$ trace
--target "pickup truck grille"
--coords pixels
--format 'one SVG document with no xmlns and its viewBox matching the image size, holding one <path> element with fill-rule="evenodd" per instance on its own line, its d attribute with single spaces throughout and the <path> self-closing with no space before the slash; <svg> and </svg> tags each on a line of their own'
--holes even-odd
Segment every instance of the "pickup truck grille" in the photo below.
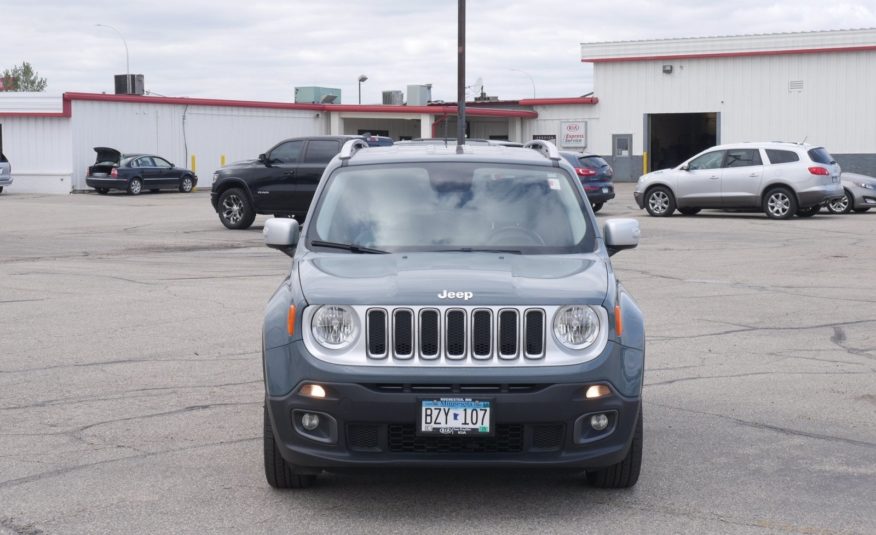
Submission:
<svg viewBox="0 0 876 535">
<path fill-rule="evenodd" d="M 511 360 L 522 358 L 533 360 L 543 359 L 545 352 L 545 311 L 540 308 L 430 308 L 398 307 L 394 308 L 371 308 L 366 311 L 367 355 L 369 359 L 419 360 L 432 361 L 442 358 L 452 361 L 464 361 L 468 359 L 487 361 L 494 359 Z"/>
</svg>

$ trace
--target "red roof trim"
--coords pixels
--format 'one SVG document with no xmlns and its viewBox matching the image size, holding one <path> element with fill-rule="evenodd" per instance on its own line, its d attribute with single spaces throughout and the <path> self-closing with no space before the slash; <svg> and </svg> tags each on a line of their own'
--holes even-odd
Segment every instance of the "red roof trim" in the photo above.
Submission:
<svg viewBox="0 0 876 535">
<path fill-rule="evenodd" d="M 287 110 L 303 110 L 327 112 L 394 113 L 442 115 L 456 115 L 457 109 L 455 105 L 432 106 L 364 105 L 309 104 L 211 99 L 180 97 L 165 97 L 130 95 L 77 93 L 63 93 L 63 112 L 0 112 L 0 116 L 11 116 L 55 118 L 68 118 L 72 116 L 71 101 L 94 101 L 174 105 L 186 105 L 232 107 Z M 527 110 L 466 108 L 466 114 L 470 116 L 537 118 L 537 112 Z"/>
<path fill-rule="evenodd" d="M 607 58 L 582 58 L 581 62 L 593 63 L 632 62 L 662 60 L 685 59 L 698 59 L 744 57 L 750 57 L 782 55 L 853 52 L 876 51 L 876 45 L 859 46 L 824 48 L 750 51 L 741 52 L 682 54 L 674 54 L 647 56 L 638 56 Z"/>
<path fill-rule="evenodd" d="M 598 97 L 580 97 L 576 98 L 559 98 L 523 99 L 519 101 L 519 105 L 534 106 L 561 105 L 577 104 L 590 105 L 596 105 L 599 101 Z"/>
<path fill-rule="evenodd" d="M 70 118 L 72 115 L 72 109 L 71 102 L 65 93 L 62 99 L 62 112 L 0 112 L 0 117 L 29 117 L 52 118 Z"/>
</svg>

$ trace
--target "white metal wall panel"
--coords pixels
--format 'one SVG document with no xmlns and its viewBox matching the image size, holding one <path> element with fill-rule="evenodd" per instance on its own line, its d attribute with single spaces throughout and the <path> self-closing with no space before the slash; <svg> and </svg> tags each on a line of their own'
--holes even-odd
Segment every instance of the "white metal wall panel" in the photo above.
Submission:
<svg viewBox="0 0 876 535">
<path fill-rule="evenodd" d="M 244 159 L 253 159 L 280 141 L 290 137 L 321 134 L 325 126 L 315 112 L 303 110 L 277 110 L 256 108 L 138 103 L 123 103 L 107 101 L 74 101 L 72 121 L 73 143 L 74 189 L 85 189 L 85 174 L 88 166 L 94 163 L 94 146 L 106 146 L 116 148 L 124 152 L 153 152 L 163 156 L 180 166 L 191 167 L 193 155 L 200 187 L 208 187 L 214 170 L 220 168 L 223 154 L 227 163 Z"/>
<path fill-rule="evenodd" d="M 591 138 L 595 125 L 599 123 L 599 105 L 592 105 L 572 104 L 566 105 L 534 106 L 534 110 L 538 113 L 538 119 L 527 119 L 523 121 L 522 127 L 523 141 L 529 141 L 536 135 L 555 135 L 559 142 L 561 134 L 561 122 L 568 121 L 587 121 L 588 146 L 585 150 L 589 152 L 596 152 L 592 145 Z"/>
<path fill-rule="evenodd" d="M 596 43 L 581 43 L 582 59 L 603 59 L 664 56 L 678 56 L 702 54 L 724 54 L 772 51 L 805 50 L 855 47 L 876 45 L 876 29 L 864 29 L 748 35 L 701 37 L 693 38 L 606 42 Z"/>
<path fill-rule="evenodd" d="M 876 144 L 876 101 L 873 90 L 876 85 L 876 52 L 850 52 L 845 53 L 763 56 L 663 61 L 600 63 L 595 66 L 595 92 L 599 97 L 598 112 L 601 119 L 591 128 L 591 151 L 602 153 L 610 152 L 611 134 L 633 133 L 635 154 L 642 155 L 644 115 L 650 113 L 720 112 L 720 142 L 772 140 L 806 141 L 826 146 L 832 153 L 872 153 Z M 790 90 L 789 83 L 803 81 L 801 91 Z M 673 65 L 673 74 L 663 74 L 663 65 Z"/>
<path fill-rule="evenodd" d="M 65 118 L 17 117 L 0 117 L 3 135 L 3 151 L 12 165 L 13 184 L 8 190 L 18 192 L 59 193 L 69 193 L 71 189 L 71 176 L 73 172 L 70 159 L 71 149 L 71 127 L 70 120 Z"/>
</svg>

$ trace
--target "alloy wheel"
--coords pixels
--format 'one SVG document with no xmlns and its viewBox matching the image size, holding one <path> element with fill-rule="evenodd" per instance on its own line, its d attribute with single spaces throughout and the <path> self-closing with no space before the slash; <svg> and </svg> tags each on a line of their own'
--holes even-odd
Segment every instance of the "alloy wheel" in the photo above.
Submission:
<svg viewBox="0 0 876 535">
<path fill-rule="evenodd" d="M 664 192 L 659 190 L 654 192 L 650 195 L 648 200 L 651 211 L 656 214 L 663 214 L 668 210 L 669 204 L 669 196 Z"/>
<path fill-rule="evenodd" d="M 774 217 L 781 218 L 786 217 L 791 207 L 791 203 L 790 199 L 786 193 L 778 191 L 771 194 L 768 199 L 768 210 Z"/>
<path fill-rule="evenodd" d="M 231 194 L 225 197 L 223 204 L 223 216 L 230 224 L 234 225 L 239 223 L 243 216 L 243 211 L 244 209 L 242 200 L 236 195 Z"/>
<path fill-rule="evenodd" d="M 848 196 L 844 195 L 841 199 L 830 201 L 828 205 L 829 210 L 833 213 L 840 214 L 849 212 L 850 205 Z"/>
</svg>

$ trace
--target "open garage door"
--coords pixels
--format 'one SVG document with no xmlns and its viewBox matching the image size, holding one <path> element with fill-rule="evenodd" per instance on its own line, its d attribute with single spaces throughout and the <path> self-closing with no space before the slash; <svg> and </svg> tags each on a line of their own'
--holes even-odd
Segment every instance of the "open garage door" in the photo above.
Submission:
<svg viewBox="0 0 876 535">
<path fill-rule="evenodd" d="M 647 171 L 669 168 L 677 165 L 699 152 L 713 146 L 718 143 L 718 127 L 719 113 L 715 112 L 702 113 L 648 114 L 646 119 L 648 135 L 646 142 L 646 149 L 648 153 Z"/>
</svg>

